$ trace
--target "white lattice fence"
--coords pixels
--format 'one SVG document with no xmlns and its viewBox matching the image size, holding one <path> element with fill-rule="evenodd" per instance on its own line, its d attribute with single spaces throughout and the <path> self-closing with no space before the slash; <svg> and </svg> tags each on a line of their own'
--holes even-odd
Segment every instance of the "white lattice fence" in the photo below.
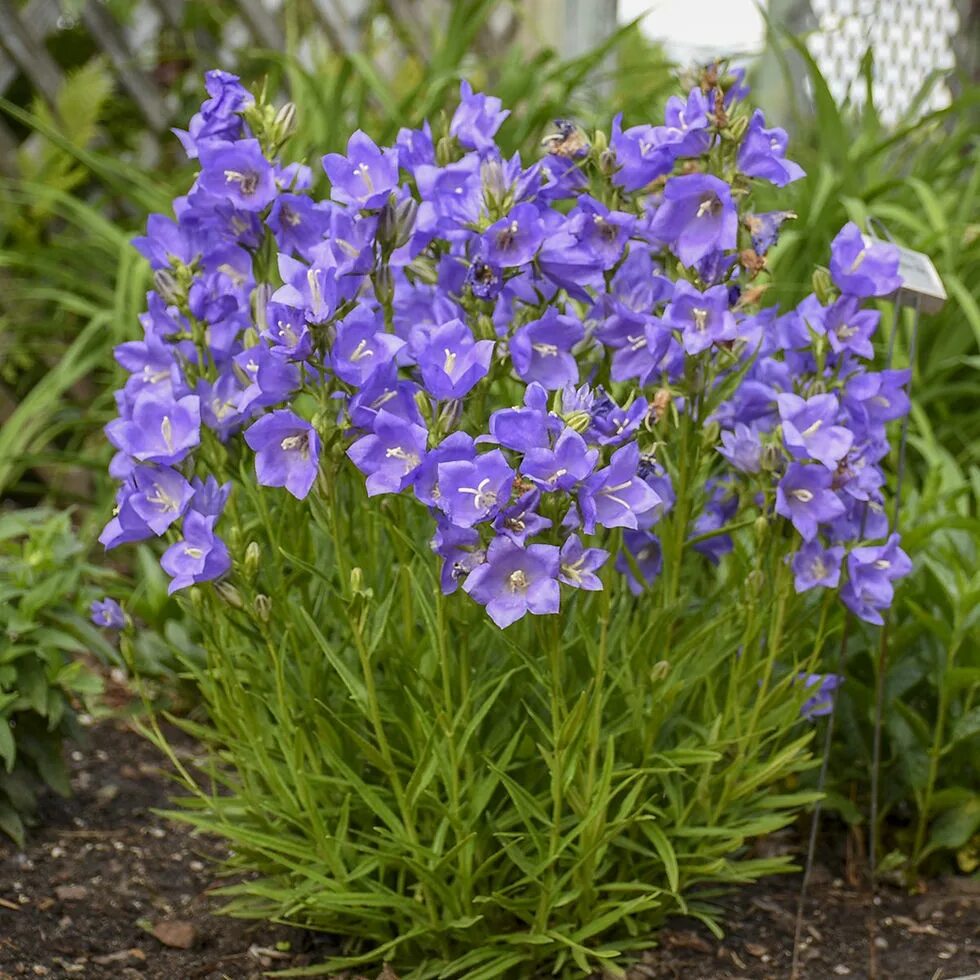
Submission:
<svg viewBox="0 0 980 980">
<path fill-rule="evenodd" d="M 935 71 L 950 71 L 955 67 L 954 40 L 961 27 L 954 0 L 809 0 L 818 28 L 808 36 L 808 45 L 838 102 L 850 93 L 851 103 L 860 104 L 864 101 L 863 82 L 858 78 L 862 56 L 870 46 L 873 51 L 875 104 L 884 122 L 893 123 L 903 116 L 926 79 Z M 950 88 L 944 83 L 935 86 L 922 110 L 937 109 L 949 104 Z"/>
</svg>

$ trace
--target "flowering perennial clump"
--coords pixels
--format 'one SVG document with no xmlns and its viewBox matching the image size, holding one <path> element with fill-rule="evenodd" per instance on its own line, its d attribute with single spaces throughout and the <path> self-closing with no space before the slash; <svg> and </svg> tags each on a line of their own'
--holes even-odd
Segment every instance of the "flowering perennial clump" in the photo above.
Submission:
<svg viewBox="0 0 980 980">
<path fill-rule="evenodd" d="M 816 291 L 791 310 L 765 306 L 766 256 L 790 212 L 756 213 L 750 199 L 757 182 L 783 187 L 803 173 L 786 155 L 786 134 L 746 108 L 741 78 L 709 69 L 684 99 L 671 98 L 662 125 L 612 126 L 609 138 L 560 120 L 536 161 L 504 156 L 494 138 L 508 114 L 497 99 L 474 93 L 466 82 L 446 132 L 402 129 L 393 147 L 379 147 L 362 131 L 321 161 L 330 196 L 316 197 L 314 170 L 279 158 L 295 113 L 258 104 L 232 74 L 209 72 L 207 99 L 180 140 L 201 171 L 170 217 L 154 215 L 136 245 L 156 272 L 139 340 L 120 345 L 116 359 L 130 372 L 106 435 L 118 450 L 111 471 L 120 481 L 115 511 L 101 537 L 107 548 L 165 533 L 172 541 L 162 560 L 173 590 L 226 575 L 236 558 L 218 535 L 231 486 L 213 448 L 252 453 L 257 481 L 301 498 L 324 490 L 326 454 L 343 452 L 363 476 L 367 495 L 409 494 L 430 511 L 443 592 L 463 591 L 504 628 L 526 614 L 556 614 L 568 589 L 599 590 L 616 572 L 636 594 L 653 587 L 679 553 L 657 530 L 668 516 L 689 546 L 715 564 L 732 548 L 737 529 L 760 523 L 796 540 L 789 564 L 797 591 L 834 588 L 858 617 L 877 624 L 909 562 L 887 522 L 882 493 L 887 423 L 908 412 L 907 372 L 870 370 L 878 312 L 866 304 L 899 286 L 897 254 L 888 245 L 867 245 L 851 223 L 833 241 L 828 272 L 815 276 Z M 685 466 L 686 445 L 710 440 L 709 471 Z"/>
</svg>

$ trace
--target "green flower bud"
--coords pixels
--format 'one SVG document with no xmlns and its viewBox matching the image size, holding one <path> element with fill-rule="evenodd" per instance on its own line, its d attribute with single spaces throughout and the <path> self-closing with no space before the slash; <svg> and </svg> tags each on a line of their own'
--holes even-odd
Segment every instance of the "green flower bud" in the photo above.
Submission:
<svg viewBox="0 0 980 980">
<path fill-rule="evenodd" d="M 836 291 L 829 270 L 823 267 L 817 267 L 812 274 L 812 286 L 813 290 L 821 304 L 826 306 L 834 301 Z"/>
<path fill-rule="evenodd" d="M 270 141 L 273 146 L 279 148 L 294 134 L 296 127 L 296 116 L 297 112 L 295 104 L 287 101 L 278 111 L 275 115 L 270 126 Z"/>
<path fill-rule="evenodd" d="M 746 589 L 749 596 L 754 597 L 760 596 L 765 586 L 766 576 L 760 569 L 754 569 L 746 576 Z"/>
<path fill-rule="evenodd" d="M 728 128 L 731 138 L 735 141 L 740 142 L 744 136 L 747 130 L 749 122 L 748 116 L 744 115 L 740 115 L 731 122 Z"/>
<path fill-rule="evenodd" d="M 386 264 L 376 269 L 372 276 L 372 282 L 374 286 L 375 294 L 380 303 L 386 307 L 390 305 L 394 296 L 394 283 L 391 271 Z"/>
<path fill-rule="evenodd" d="M 589 413 L 584 411 L 573 412 L 568 415 L 562 416 L 566 424 L 575 431 L 580 434 L 586 431 L 591 422 L 591 417 Z"/>
<path fill-rule="evenodd" d="M 660 660 L 651 668 L 651 681 L 656 683 L 666 678 L 670 670 L 670 663 L 665 660 Z"/>
<path fill-rule="evenodd" d="M 261 558 L 261 549 L 258 543 L 253 540 L 246 546 L 243 564 L 245 577 L 250 580 L 254 577 L 258 569 Z"/>
<path fill-rule="evenodd" d="M 244 603 L 241 594 L 236 587 L 227 582 L 218 582 L 215 586 L 215 591 L 227 604 L 236 609 L 244 609 Z"/>
<path fill-rule="evenodd" d="M 179 305 L 184 298 L 185 291 L 181 289 L 176 276 L 169 269 L 158 269 L 153 272 L 153 281 L 155 290 L 168 304 Z"/>
<path fill-rule="evenodd" d="M 760 544 L 764 542 L 769 532 L 769 519 L 761 514 L 755 521 L 753 525 L 753 529 L 756 539 Z"/>
<path fill-rule="evenodd" d="M 436 161 L 439 166 L 445 166 L 452 162 L 456 154 L 456 144 L 454 138 L 445 136 L 438 140 L 436 147 Z"/>
<path fill-rule="evenodd" d="M 259 594 L 255 596 L 253 604 L 254 611 L 262 623 L 268 623 L 272 609 L 272 601 L 267 595 Z"/>
</svg>

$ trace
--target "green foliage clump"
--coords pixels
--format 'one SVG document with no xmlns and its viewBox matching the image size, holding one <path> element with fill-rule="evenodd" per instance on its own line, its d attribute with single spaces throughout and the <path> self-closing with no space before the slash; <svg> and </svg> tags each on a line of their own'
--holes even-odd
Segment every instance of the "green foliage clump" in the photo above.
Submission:
<svg viewBox="0 0 980 980">
<path fill-rule="evenodd" d="M 322 972 L 389 959 L 402 976 L 483 978 L 534 975 L 543 968 L 568 977 L 599 968 L 616 977 L 630 952 L 649 946 L 654 929 L 671 913 L 692 914 L 714 927 L 718 890 L 791 868 L 790 858 L 754 855 L 751 840 L 788 824 L 816 794 L 800 789 L 800 775 L 811 766 L 812 723 L 799 717 L 809 693 L 799 680 L 833 631 L 826 613 L 793 593 L 779 543 L 756 552 L 748 529 L 721 575 L 686 574 L 674 598 L 634 597 L 624 588 L 574 595 L 562 617 L 528 618 L 501 633 L 475 604 L 442 595 L 427 546 L 425 518 L 400 498 L 366 508 L 362 488 L 337 450 L 311 506 L 255 485 L 245 472 L 233 498 L 236 575 L 216 589 L 194 586 L 188 611 L 203 629 L 207 663 L 188 664 L 209 714 L 208 724 L 182 724 L 212 750 L 204 771 L 191 772 L 174 759 L 192 793 L 172 816 L 225 838 L 232 851 L 228 872 L 249 872 L 247 879 L 222 889 L 234 915 L 287 921 L 348 937 L 343 954 L 317 968 Z"/>
<path fill-rule="evenodd" d="M 101 680 L 78 657 L 89 652 L 112 653 L 95 628 L 86 620 L 84 577 L 97 574 L 84 563 L 85 548 L 72 529 L 69 514 L 39 509 L 5 513 L 0 516 L 0 829 L 21 844 L 25 822 L 32 819 L 38 786 L 44 784 L 65 795 L 69 788 L 61 753 L 63 740 L 77 732 L 74 702 L 101 692 Z"/>
</svg>

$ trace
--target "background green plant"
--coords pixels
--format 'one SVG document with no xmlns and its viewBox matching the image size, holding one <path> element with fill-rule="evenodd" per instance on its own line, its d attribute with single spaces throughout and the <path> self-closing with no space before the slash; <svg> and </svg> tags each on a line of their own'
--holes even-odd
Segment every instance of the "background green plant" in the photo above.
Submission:
<svg viewBox="0 0 980 980">
<path fill-rule="evenodd" d="M 77 656 L 96 653 L 110 660 L 113 650 L 88 620 L 86 605 L 94 597 L 91 583 L 106 574 L 84 563 L 84 547 L 74 532 L 68 514 L 40 509 L 0 513 L 0 830 L 23 844 L 24 824 L 33 818 L 39 784 L 66 795 L 69 789 L 61 751 L 63 739 L 78 733 L 74 705 L 77 699 L 97 695 L 103 687 L 100 679 Z"/>
<path fill-rule="evenodd" d="M 789 186 L 781 204 L 798 213 L 770 256 L 781 289 L 772 298 L 794 303 L 810 289 L 809 273 L 840 226 L 849 219 L 932 257 L 950 296 L 941 313 L 921 318 L 913 351 L 914 316 L 907 310 L 896 322 L 885 305 L 878 345 L 882 358 L 894 341 L 894 366 L 912 368 L 912 405 L 900 527 L 916 570 L 899 588 L 886 634 L 879 823 L 872 831 L 880 840 L 881 870 L 937 871 L 955 857 L 964 872 L 975 869 L 980 825 L 980 796 L 975 761 L 980 753 L 980 633 L 977 550 L 980 533 L 980 316 L 980 87 L 967 85 L 947 109 L 919 115 L 929 89 L 940 80 L 930 79 L 896 127 L 884 127 L 874 109 L 871 55 L 863 61 L 864 106 L 838 105 L 801 40 L 787 41 L 805 67 L 815 111 L 809 115 L 795 101 L 791 134 L 793 155 L 807 170 L 807 178 Z M 847 646 L 837 731 L 829 772 L 829 806 L 853 824 L 866 823 L 869 814 L 875 696 L 881 651 L 878 631 L 856 629 Z M 823 667 L 836 670 L 836 654 Z"/>
</svg>

